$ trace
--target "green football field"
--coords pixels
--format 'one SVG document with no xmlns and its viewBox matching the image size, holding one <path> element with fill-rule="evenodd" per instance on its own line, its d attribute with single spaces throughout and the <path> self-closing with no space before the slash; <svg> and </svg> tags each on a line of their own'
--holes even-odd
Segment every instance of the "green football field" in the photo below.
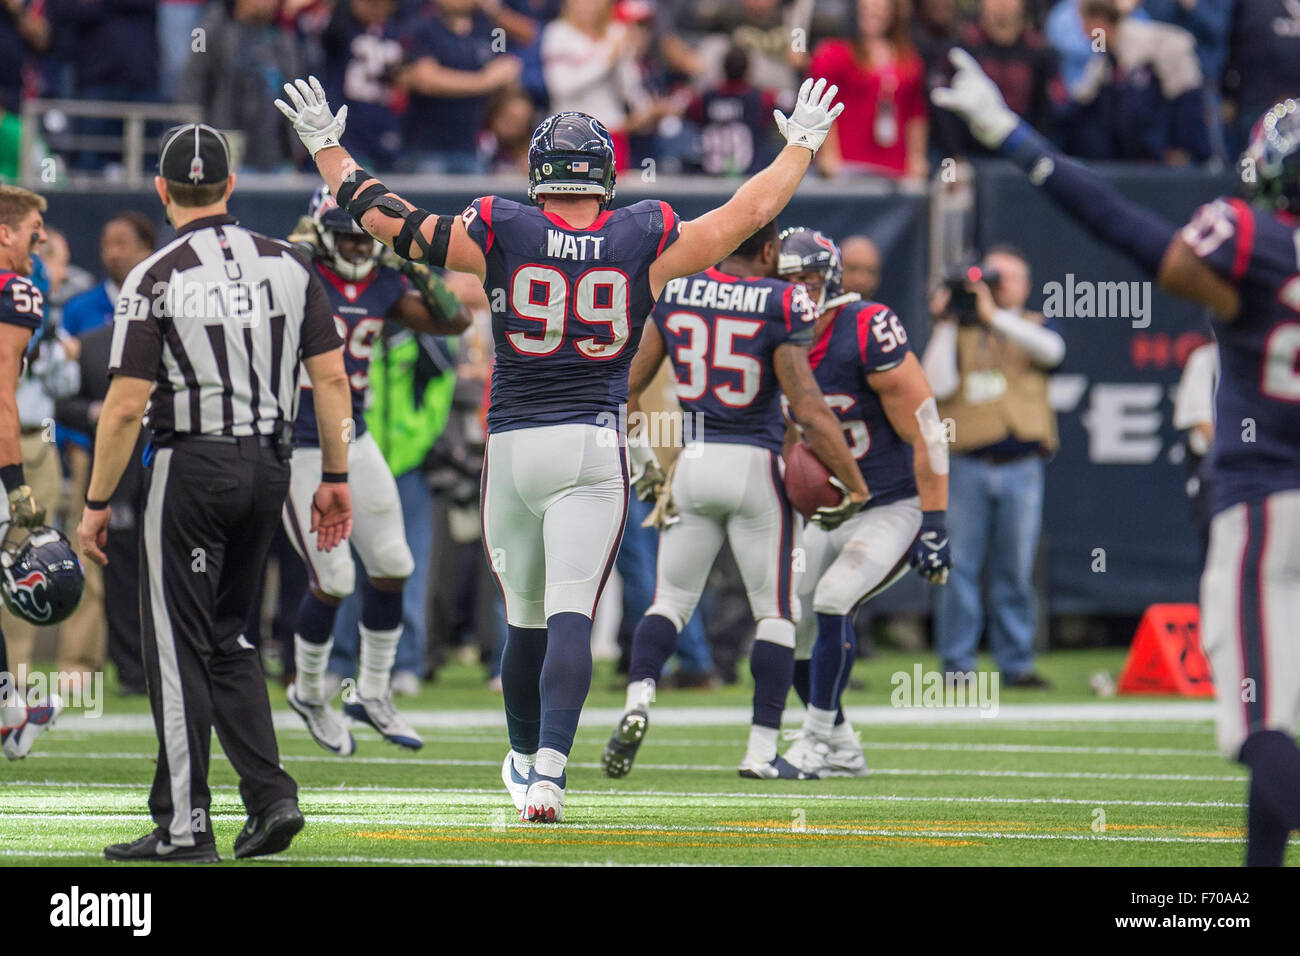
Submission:
<svg viewBox="0 0 1300 956">
<path fill-rule="evenodd" d="M 479 668 L 448 667 L 420 698 L 398 702 L 427 740 L 421 752 L 403 751 L 357 727 L 358 753 L 339 759 L 316 747 L 272 687 L 284 765 L 297 778 L 307 826 L 288 852 L 246 865 L 410 864 L 553 865 L 559 864 L 1240 865 L 1245 774 L 1216 754 L 1209 702 L 1126 697 L 1098 699 L 1089 688 L 1090 674 L 1122 666 L 1122 651 L 1069 651 L 1044 657 L 1040 669 L 1058 685 L 1051 692 L 1002 690 L 996 718 L 968 710 L 890 707 L 891 675 L 932 660 L 893 652 L 860 663 L 855 673 L 869 685 L 848 697 L 873 772 L 866 778 L 800 782 L 742 780 L 735 771 L 746 737 L 748 688 L 661 692 L 635 770 L 620 782 L 602 777 L 598 759 L 624 696 L 608 665 L 599 665 L 570 766 L 563 825 L 520 824 L 498 775 L 507 746 L 499 696 L 484 688 Z M 5 863 L 101 865 L 103 845 L 139 836 L 152 827 L 144 807 L 157 744 L 143 699 L 117 699 L 109 688 L 101 718 L 89 719 L 70 709 L 27 759 L 0 767 L 0 853 Z M 234 775 L 213 739 L 213 817 L 224 865 L 234 864 L 229 846 L 244 821 Z M 800 713 L 792 695 L 786 726 L 796 726 Z"/>
</svg>

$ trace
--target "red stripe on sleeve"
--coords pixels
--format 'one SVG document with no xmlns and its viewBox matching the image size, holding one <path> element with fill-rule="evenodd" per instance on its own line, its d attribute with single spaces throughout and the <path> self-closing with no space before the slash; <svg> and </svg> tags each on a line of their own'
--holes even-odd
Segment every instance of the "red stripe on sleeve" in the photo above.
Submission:
<svg viewBox="0 0 1300 956">
<path fill-rule="evenodd" d="M 878 314 L 888 309 L 885 305 L 877 303 L 859 310 L 857 321 L 857 336 L 861 361 L 866 364 L 870 330 L 873 318 Z"/>
<path fill-rule="evenodd" d="M 666 245 L 671 231 L 676 226 L 676 217 L 671 207 L 667 202 L 660 200 L 659 203 L 663 215 L 664 221 L 663 233 L 659 242 L 656 255 L 661 255 Z"/>
<path fill-rule="evenodd" d="M 1237 215 L 1238 225 L 1234 260 L 1232 267 L 1232 278 L 1239 281 L 1246 272 L 1253 249 L 1255 226 L 1253 214 L 1248 204 L 1236 197 L 1228 200 Z"/>
<path fill-rule="evenodd" d="M 786 326 L 788 332 L 792 330 L 792 302 L 794 291 L 794 286 L 790 285 L 786 290 L 783 297 L 783 314 Z"/>
<path fill-rule="evenodd" d="M 479 216 L 486 228 L 487 232 L 486 244 L 484 250 L 485 255 L 489 251 L 494 240 L 494 231 L 491 220 L 493 198 L 491 195 L 480 198 Z"/>
</svg>

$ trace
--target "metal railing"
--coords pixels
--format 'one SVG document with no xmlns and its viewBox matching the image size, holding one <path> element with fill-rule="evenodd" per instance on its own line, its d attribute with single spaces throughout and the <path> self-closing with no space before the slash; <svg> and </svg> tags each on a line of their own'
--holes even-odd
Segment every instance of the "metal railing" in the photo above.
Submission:
<svg viewBox="0 0 1300 956">
<path fill-rule="evenodd" d="M 79 152 L 100 152 L 120 155 L 124 171 L 123 185 L 135 188 L 145 185 L 152 177 L 145 172 L 146 140 L 146 124 L 153 123 L 175 125 L 200 120 L 200 111 L 197 106 L 184 104 L 124 102 L 64 99 L 30 99 L 22 104 L 22 129 L 20 141 L 19 179 L 23 186 L 34 189 L 53 184 L 57 166 L 36 155 L 34 148 L 39 134 L 53 152 L 67 155 Z M 77 120 L 85 119 L 120 121 L 122 128 L 120 135 L 76 133 Z M 53 114 L 61 114 L 56 124 L 46 123 Z"/>
</svg>

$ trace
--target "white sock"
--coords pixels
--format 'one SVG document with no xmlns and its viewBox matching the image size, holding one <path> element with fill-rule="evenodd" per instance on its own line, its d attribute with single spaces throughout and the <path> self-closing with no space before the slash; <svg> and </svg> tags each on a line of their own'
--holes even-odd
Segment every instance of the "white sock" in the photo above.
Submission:
<svg viewBox="0 0 1300 956">
<path fill-rule="evenodd" d="M 530 769 L 535 765 L 537 754 L 524 754 L 511 750 L 512 758 L 515 771 L 521 776 L 527 778 Z"/>
<path fill-rule="evenodd" d="M 831 735 L 831 743 L 836 748 L 859 748 L 859 742 L 850 721 L 846 717 L 842 724 L 834 726 Z"/>
<path fill-rule="evenodd" d="M 779 734 L 778 729 L 752 725 L 750 731 L 747 749 L 747 753 L 762 763 L 767 763 L 776 758 Z"/>
<path fill-rule="evenodd" d="M 331 637 L 322 644 L 313 644 L 307 641 L 300 635 L 295 634 L 294 643 L 296 697 L 306 703 L 319 704 L 325 702 L 324 678 L 331 652 L 333 641 Z"/>
<path fill-rule="evenodd" d="M 0 730 L 6 730 L 22 726 L 27 721 L 27 706 L 20 702 L 0 706 Z"/>
<path fill-rule="evenodd" d="M 807 709 L 807 716 L 805 722 L 806 729 L 815 737 L 825 740 L 830 738 L 834 728 L 834 722 L 838 712 L 834 710 L 823 710 L 810 706 Z"/>
<path fill-rule="evenodd" d="M 567 761 L 567 756 L 552 748 L 540 748 L 536 756 L 534 767 L 539 775 L 558 779 L 563 775 Z"/>
<path fill-rule="evenodd" d="M 638 708 L 647 708 L 654 699 L 656 686 L 654 679 L 647 678 L 639 681 L 632 682 L 628 684 L 625 706 L 625 712 Z"/>
<path fill-rule="evenodd" d="M 401 624 L 392 630 L 376 631 L 359 624 L 360 640 L 360 655 L 358 693 L 362 698 L 371 699 L 382 698 L 388 694 L 391 674 L 395 661 L 398 643 L 403 631 Z"/>
</svg>

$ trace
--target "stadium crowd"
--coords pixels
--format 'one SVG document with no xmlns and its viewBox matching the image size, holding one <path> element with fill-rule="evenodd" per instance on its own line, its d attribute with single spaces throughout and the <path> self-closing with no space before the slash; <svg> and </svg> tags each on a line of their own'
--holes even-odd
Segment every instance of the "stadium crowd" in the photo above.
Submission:
<svg viewBox="0 0 1300 956">
<path fill-rule="evenodd" d="M 947 52 L 957 43 L 972 51 L 1012 106 L 1069 152 L 1084 158 L 1181 164 L 1222 162 L 1236 155 L 1247 125 L 1266 105 L 1300 88 L 1300 12 L 1284 0 L 533 0 L 4 0 L 0 17 L 0 176 L 12 179 L 17 170 L 22 100 L 32 97 L 196 103 L 207 122 L 236 134 L 245 170 L 306 168 L 307 158 L 270 103 L 286 79 L 310 72 L 321 77 L 332 102 L 350 106 L 347 145 L 377 171 L 473 173 L 523 170 L 530 131 L 541 114 L 572 109 L 596 114 L 613 131 L 621 168 L 726 175 L 760 168 L 777 149 L 769 112 L 810 73 L 836 81 L 854 122 L 844 126 L 817 158 L 822 175 L 922 178 L 943 158 L 981 151 L 954 117 L 930 106 L 926 92 L 952 78 Z M 112 154 L 82 150 L 62 157 L 73 169 L 115 169 Z M 47 113 L 39 137 L 55 151 L 69 120 Z M 87 119 L 72 125 L 83 133 L 112 134 L 113 120 Z"/>
</svg>

